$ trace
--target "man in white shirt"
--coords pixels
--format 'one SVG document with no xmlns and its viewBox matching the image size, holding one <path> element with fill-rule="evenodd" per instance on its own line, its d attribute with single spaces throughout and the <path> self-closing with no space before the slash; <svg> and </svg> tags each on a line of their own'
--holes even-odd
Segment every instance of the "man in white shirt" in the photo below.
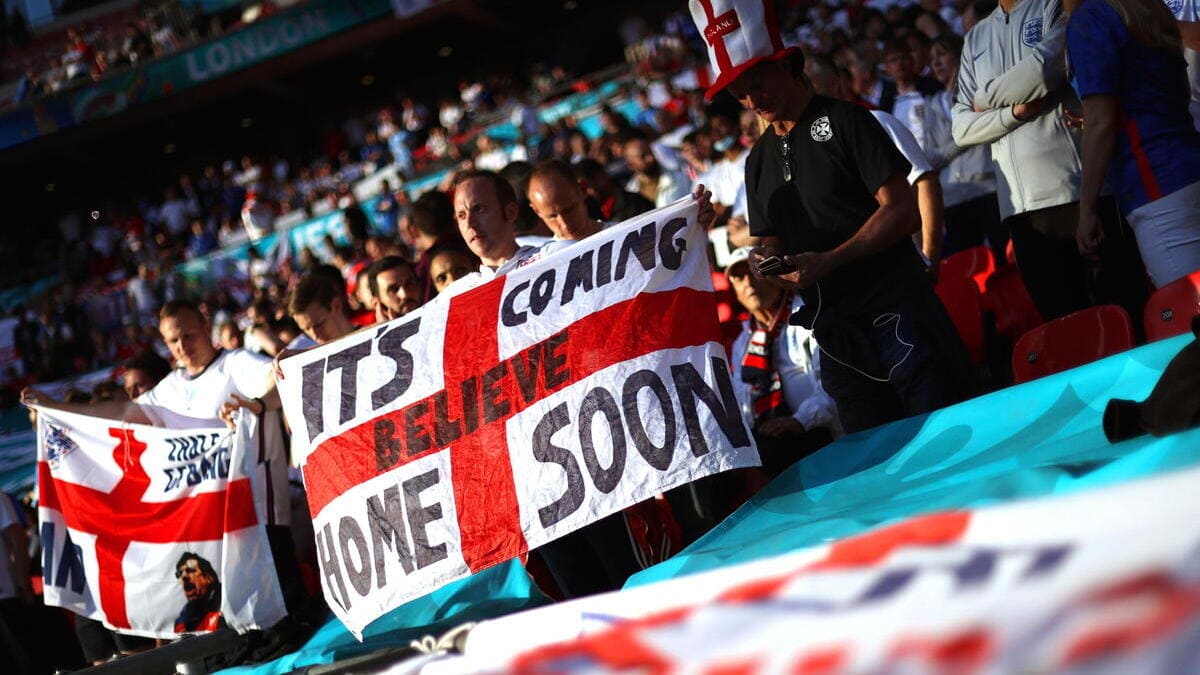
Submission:
<svg viewBox="0 0 1200 675">
<path fill-rule="evenodd" d="M 259 446 L 257 460 L 266 474 L 266 530 L 289 611 L 296 609 L 303 596 L 290 526 L 291 512 L 287 454 L 280 414 L 281 403 L 274 382 L 271 359 L 245 350 L 218 350 L 211 341 L 211 327 L 194 303 L 177 299 L 164 305 L 159 314 L 159 330 L 174 360 L 179 366 L 152 388 L 133 401 L 86 404 L 61 404 L 33 389 L 27 389 L 22 396 L 24 402 L 88 415 L 176 429 L 219 426 L 227 423 L 236 409 L 260 416 Z"/>
<path fill-rule="evenodd" d="M 726 272 L 738 300 L 750 314 L 732 348 L 733 381 L 740 407 L 755 436 L 765 470 L 772 479 L 794 462 L 828 444 L 840 431 L 835 403 L 821 386 L 819 348 L 810 330 L 788 323 L 788 317 L 803 305 L 803 301 L 767 279 L 757 279 L 748 271 L 749 246 L 733 251 Z"/>
<path fill-rule="evenodd" d="M 461 234 L 468 247 L 480 260 L 479 274 L 486 280 L 495 276 L 497 269 L 522 252 L 533 253 L 535 247 L 521 247 L 515 239 L 515 227 L 519 212 L 519 207 L 515 193 L 510 183 L 498 174 L 484 170 L 474 170 L 461 173 L 455 181 L 453 201 L 455 219 Z"/>
</svg>

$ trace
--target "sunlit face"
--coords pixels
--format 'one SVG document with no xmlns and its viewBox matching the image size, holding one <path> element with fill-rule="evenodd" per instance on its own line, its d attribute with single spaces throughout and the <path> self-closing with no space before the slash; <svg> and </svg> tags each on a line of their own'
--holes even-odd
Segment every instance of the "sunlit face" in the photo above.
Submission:
<svg viewBox="0 0 1200 675">
<path fill-rule="evenodd" d="M 237 349 L 242 347 L 242 335 L 235 327 L 227 326 L 221 329 L 220 340 L 221 348 L 229 350 Z"/>
<path fill-rule="evenodd" d="M 558 239 L 569 240 L 580 240 L 598 231 L 600 225 L 590 218 L 587 212 L 584 192 L 576 182 L 569 182 L 559 176 L 551 174 L 536 176 L 530 182 L 528 195 L 534 212 L 542 219 Z"/>
<path fill-rule="evenodd" d="M 297 325 L 304 333 L 319 344 L 330 342 L 346 335 L 349 331 L 348 321 L 345 320 L 340 298 L 335 298 L 328 309 L 319 302 L 314 301 L 303 311 L 292 315 Z"/>
<path fill-rule="evenodd" d="M 513 236 L 515 222 L 518 214 L 518 206 L 514 203 L 502 207 L 495 186 L 488 178 L 474 178 L 460 184 L 455 188 L 454 201 L 455 218 L 461 234 L 471 251 L 482 260 L 491 260 L 509 256 L 515 248 Z"/>
<path fill-rule="evenodd" d="M 211 341 L 211 332 L 206 322 L 198 314 L 188 311 L 182 311 L 175 316 L 162 319 L 158 325 L 163 340 L 176 362 L 192 372 L 200 370 L 209 364 L 217 352 Z"/>
<path fill-rule="evenodd" d="M 153 388 L 157 383 L 145 371 L 138 369 L 129 369 L 124 372 L 122 379 L 123 388 L 130 400 L 134 400 L 141 395 Z"/>
<path fill-rule="evenodd" d="M 740 262 L 733 265 L 727 270 L 727 274 L 739 302 L 751 313 L 769 309 L 775 306 L 782 292 L 779 288 L 765 279 L 761 280 L 755 278 L 749 271 L 748 263 Z"/>
<path fill-rule="evenodd" d="M 176 575 L 179 580 L 185 596 L 189 602 L 206 597 L 215 583 L 215 579 L 201 570 L 199 561 L 194 558 L 189 558 L 177 569 Z"/>
<path fill-rule="evenodd" d="M 390 318 L 401 316 L 420 307 L 422 303 L 422 294 L 419 282 L 412 267 L 408 265 L 403 265 L 399 267 L 381 272 L 376 277 L 378 293 L 376 300 L 380 303 Z"/>
</svg>

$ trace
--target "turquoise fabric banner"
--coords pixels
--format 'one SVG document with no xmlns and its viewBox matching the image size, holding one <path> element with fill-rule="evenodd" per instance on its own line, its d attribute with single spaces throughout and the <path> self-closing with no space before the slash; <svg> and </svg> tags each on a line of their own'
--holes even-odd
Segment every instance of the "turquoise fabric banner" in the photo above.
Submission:
<svg viewBox="0 0 1200 675">
<path fill-rule="evenodd" d="M 269 663 L 258 666 L 233 668 L 219 672 L 233 674 L 272 675 L 286 673 L 302 667 L 330 663 L 390 647 L 402 647 L 425 635 L 437 635 L 465 622 L 484 620 L 535 607 L 549 601 L 535 586 L 519 561 L 511 560 L 444 587 L 424 597 L 409 602 L 367 626 L 362 644 L 335 618 L 331 618 L 300 650 Z"/>
<path fill-rule="evenodd" d="M 1200 463 L 1200 428 L 1162 438 L 1145 436 L 1115 445 L 1107 443 L 1101 427 L 1103 409 L 1110 398 L 1142 400 L 1150 393 L 1166 365 L 1192 337 L 1187 335 L 1141 347 L 1073 370 L 989 394 L 952 407 L 849 436 L 793 466 L 719 526 L 673 558 L 633 576 L 626 586 L 634 586 L 776 555 L 863 532 L 870 528 L 926 512 L 977 507 L 1015 499 L 1062 493 L 1118 483 Z"/>
</svg>

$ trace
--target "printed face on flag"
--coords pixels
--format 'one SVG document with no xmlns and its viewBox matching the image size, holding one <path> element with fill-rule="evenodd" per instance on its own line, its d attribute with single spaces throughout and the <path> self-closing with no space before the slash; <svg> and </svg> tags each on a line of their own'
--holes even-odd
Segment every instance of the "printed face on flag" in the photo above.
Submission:
<svg viewBox="0 0 1200 675">
<path fill-rule="evenodd" d="M 263 525 L 265 484 L 261 469 L 248 459 L 246 449 L 257 447 L 257 419 L 246 415 L 236 432 L 225 429 L 166 430 L 38 408 L 39 486 L 39 524 L 43 547 L 42 567 L 46 602 L 100 621 L 121 632 L 173 639 L 177 634 L 214 630 L 223 621 L 238 630 L 274 625 L 285 613 Z"/>
<path fill-rule="evenodd" d="M 338 616 L 355 632 L 388 609 L 470 573 L 504 561 L 653 495 L 718 471 L 758 464 L 757 453 L 736 401 L 717 321 L 704 233 L 696 223 L 696 206 L 690 198 L 604 231 L 544 259 L 452 298 L 440 298 L 401 318 L 283 361 L 281 392 L 296 451 L 301 454 L 326 595 Z"/>
</svg>

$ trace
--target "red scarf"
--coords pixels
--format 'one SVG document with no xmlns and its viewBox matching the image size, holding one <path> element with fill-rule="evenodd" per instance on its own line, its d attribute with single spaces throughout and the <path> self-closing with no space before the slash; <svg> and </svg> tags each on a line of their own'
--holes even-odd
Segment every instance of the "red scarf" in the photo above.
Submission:
<svg viewBox="0 0 1200 675">
<path fill-rule="evenodd" d="M 779 334 L 788 323 L 792 301 L 792 294 L 785 294 L 769 325 L 764 325 L 751 315 L 749 327 L 751 332 L 745 356 L 742 361 L 741 380 L 751 385 L 751 397 L 755 424 L 765 419 L 791 414 L 783 398 L 781 382 L 778 371 L 774 364 L 775 343 Z"/>
</svg>

